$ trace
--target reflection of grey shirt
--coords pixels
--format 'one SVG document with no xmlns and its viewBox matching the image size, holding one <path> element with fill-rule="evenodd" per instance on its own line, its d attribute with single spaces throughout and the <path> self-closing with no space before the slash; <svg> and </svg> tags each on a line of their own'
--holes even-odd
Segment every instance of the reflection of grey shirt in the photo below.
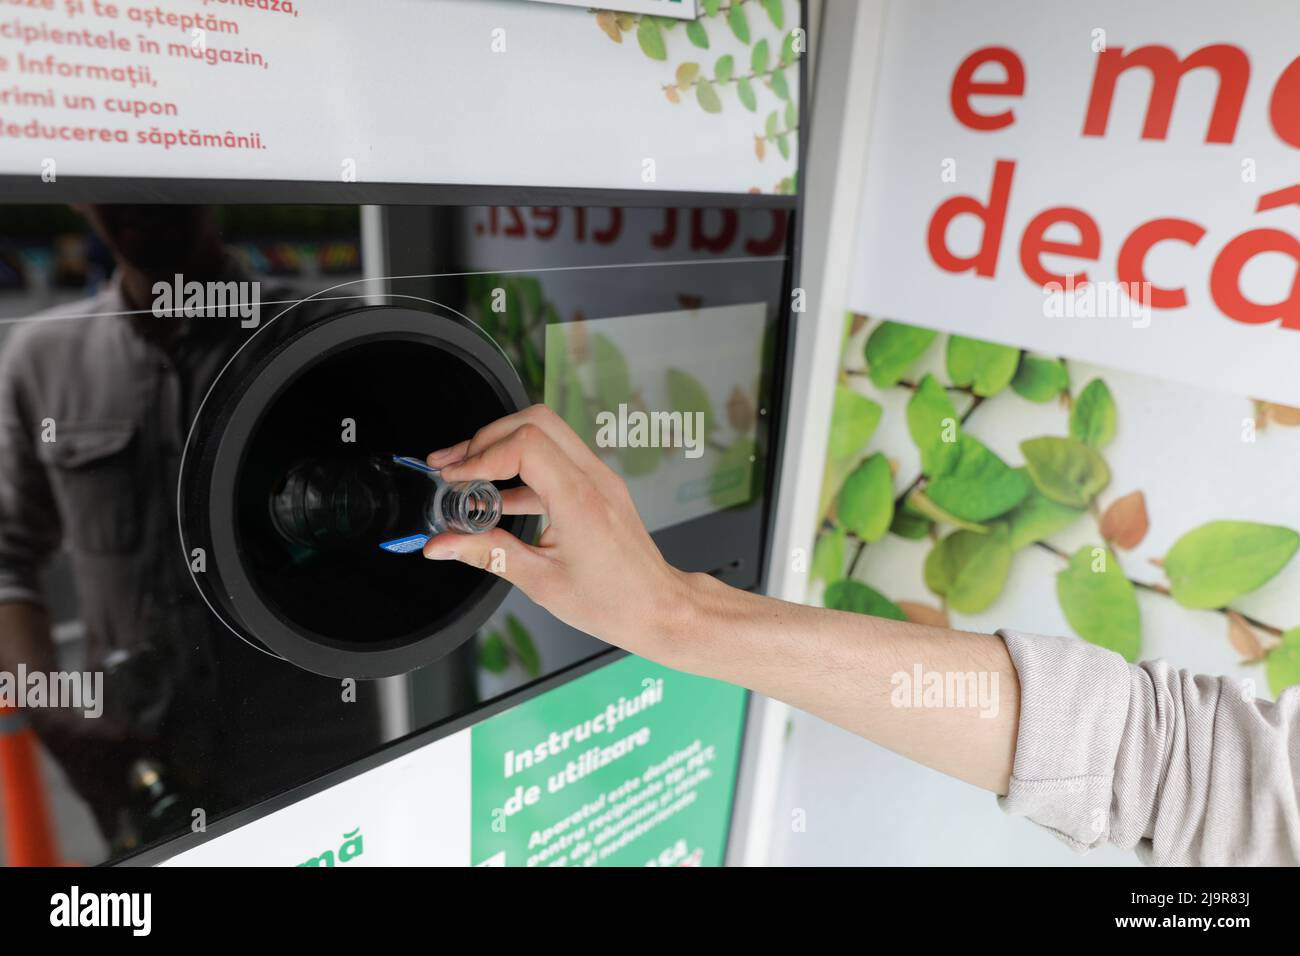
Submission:
<svg viewBox="0 0 1300 956">
<path fill-rule="evenodd" d="M 116 283 L 96 296 L 20 323 L 0 347 L 0 602 L 44 602 L 37 578 L 58 547 L 67 547 L 85 635 L 87 668 L 105 670 L 106 715 L 124 721 L 152 747 L 189 768 L 200 768 L 243 798 L 267 793 L 355 757 L 378 742 L 377 710 L 368 691 L 356 705 L 342 706 L 338 682 L 308 673 L 255 649 L 225 628 L 201 599 L 182 551 L 177 526 L 177 493 L 182 456 L 191 420 L 227 359 L 258 329 L 244 329 L 237 318 L 129 318 Z M 274 338 L 290 332 L 287 322 L 264 332 Z M 222 279 L 242 278 L 232 261 Z M 131 322 L 151 327 L 148 336 Z"/>
<path fill-rule="evenodd" d="M 1255 700 L 1247 685 L 1230 679 L 1190 675 L 1161 662 L 1128 665 L 1119 654 L 1073 639 L 1001 631 L 1022 685 L 1020 721 L 1010 792 L 998 801 L 1006 812 L 1025 817 L 1045 827 L 1080 852 L 1105 844 L 1135 849 L 1144 862 L 1165 865 L 1300 864 L 1300 687 L 1287 690 L 1276 703 Z"/>
<path fill-rule="evenodd" d="M 174 509 L 158 507 L 169 491 L 174 495 L 187 414 L 196 386 L 206 387 L 237 343 L 228 335 L 213 339 L 182 335 L 169 354 L 132 331 L 116 282 L 94 297 L 52 310 L 16 327 L 0 350 L 0 601 L 25 600 L 39 603 L 38 570 L 62 542 L 70 551 L 92 652 L 103 652 L 126 642 L 156 612 L 150 599 L 124 600 L 123 595 L 152 592 L 160 569 L 159 554 L 171 543 L 180 554 L 174 535 Z"/>
<path fill-rule="evenodd" d="M 92 664 L 114 649 L 169 636 L 172 613 L 180 608 L 191 589 L 176 530 L 175 498 L 182 450 L 194 409 L 226 360 L 251 332 L 229 319 L 193 320 L 190 330 L 163 349 L 136 332 L 123 314 L 127 309 L 115 282 L 94 297 L 53 310 L 15 328 L 0 350 L 0 600 L 42 602 L 37 574 L 60 544 L 69 549 Z"/>
</svg>

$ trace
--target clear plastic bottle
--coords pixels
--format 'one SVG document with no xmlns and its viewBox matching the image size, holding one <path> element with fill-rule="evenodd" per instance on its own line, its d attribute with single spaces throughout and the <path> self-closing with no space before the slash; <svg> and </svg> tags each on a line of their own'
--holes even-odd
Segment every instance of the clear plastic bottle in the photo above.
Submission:
<svg viewBox="0 0 1300 956">
<path fill-rule="evenodd" d="M 394 456 L 390 458 L 311 459 L 296 463 L 272 490 L 269 506 L 272 522 L 282 538 L 296 546 L 316 550 L 332 550 L 375 545 L 394 554 L 420 550 L 430 537 L 448 531 L 469 534 L 481 534 L 497 526 L 503 513 L 500 494 L 494 485 L 488 481 L 448 482 L 417 458 Z"/>
</svg>

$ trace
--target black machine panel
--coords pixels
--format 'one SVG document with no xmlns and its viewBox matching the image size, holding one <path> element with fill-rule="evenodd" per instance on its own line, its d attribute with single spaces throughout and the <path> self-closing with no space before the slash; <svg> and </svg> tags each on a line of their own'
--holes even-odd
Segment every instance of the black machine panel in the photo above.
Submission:
<svg viewBox="0 0 1300 956">
<path fill-rule="evenodd" d="M 551 405 L 623 476 L 668 560 L 748 588 L 759 584 L 772 493 L 791 273 L 794 208 L 741 203 L 734 207 L 168 206 L 5 206 L 0 214 L 0 602 L 44 605 L 50 634 L 29 633 L 59 666 L 104 672 L 104 717 L 82 723 L 36 714 L 70 821 L 61 836 L 84 862 L 115 861 L 190 835 L 190 807 L 203 806 L 209 822 L 255 805 L 609 652 L 604 644 L 561 625 L 494 574 L 379 547 L 410 530 L 391 482 L 366 470 L 395 456 L 422 456 L 534 401 Z M 187 307 L 187 283 L 234 289 L 238 298 L 206 312 Z M 11 671 L 31 647 L 11 634 L 0 640 L 0 664 Z M 502 525 L 527 539 L 538 533 L 538 521 L 508 515 Z"/>
</svg>

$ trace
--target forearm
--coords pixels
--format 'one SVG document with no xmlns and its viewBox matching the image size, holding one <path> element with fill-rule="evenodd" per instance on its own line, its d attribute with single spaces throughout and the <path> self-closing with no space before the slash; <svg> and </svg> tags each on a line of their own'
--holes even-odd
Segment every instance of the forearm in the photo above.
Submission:
<svg viewBox="0 0 1300 956">
<path fill-rule="evenodd" d="M 629 489 L 550 408 L 536 406 L 483 427 L 470 441 L 431 453 L 427 461 L 450 481 L 523 479 L 527 494 L 511 488 L 506 513 L 546 513 L 550 525 L 535 545 L 525 544 L 501 528 L 482 535 L 439 534 L 424 546 L 425 557 L 495 568 L 553 615 L 571 626 L 660 663 L 742 685 L 805 709 L 908 757 L 995 792 L 1005 793 L 1011 773 L 1018 719 L 1019 684 L 1009 656 L 999 638 L 909 625 L 865 616 L 799 606 L 738 591 L 705 575 L 681 573 L 668 565 L 638 515 Z M 939 707 L 899 684 L 915 681 L 918 668 L 923 678 L 939 678 Z M 980 691 L 974 706 L 945 699 L 948 679 L 970 694 L 969 676 Z"/>
<path fill-rule="evenodd" d="M 684 578 L 685 596 L 664 640 L 669 664 L 734 683 L 786 702 L 869 739 L 897 753 L 996 793 L 1006 793 L 1014 758 L 1019 708 L 1019 681 L 1001 638 L 798 605 L 737 590 L 701 574 Z M 941 680 L 944 687 L 983 688 L 982 698 L 953 701 L 951 693 L 938 707 L 922 699 L 927 680 Z"/>
</svg>

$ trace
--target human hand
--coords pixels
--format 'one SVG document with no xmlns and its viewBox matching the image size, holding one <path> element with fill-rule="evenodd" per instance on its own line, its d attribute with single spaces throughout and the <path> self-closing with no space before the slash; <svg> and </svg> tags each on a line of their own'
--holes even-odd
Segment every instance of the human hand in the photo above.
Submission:
<svg viewBox="0 0 1300 956">
<path fill-rule="evenodd" d="M 612 471 L 554 411 L 539 404 L 484 426 L 472 439 L 430 454 L 426 461 L 449 481 L 522 479 L 526 486 L 502 490 L 504 514 L 546 514 L 549 523 L 536 545 L 528 545 L 500 527 L 479 536 L 447 532 L 433 538 L 423 547 L 426 559 L 459 561 L 500 574 L 566 624 L 629 650 L 665 662 L 674 652 L 697 576 L 677 571 L 666 562 L 644 526 L 622 478 Z"/>
</svg>

